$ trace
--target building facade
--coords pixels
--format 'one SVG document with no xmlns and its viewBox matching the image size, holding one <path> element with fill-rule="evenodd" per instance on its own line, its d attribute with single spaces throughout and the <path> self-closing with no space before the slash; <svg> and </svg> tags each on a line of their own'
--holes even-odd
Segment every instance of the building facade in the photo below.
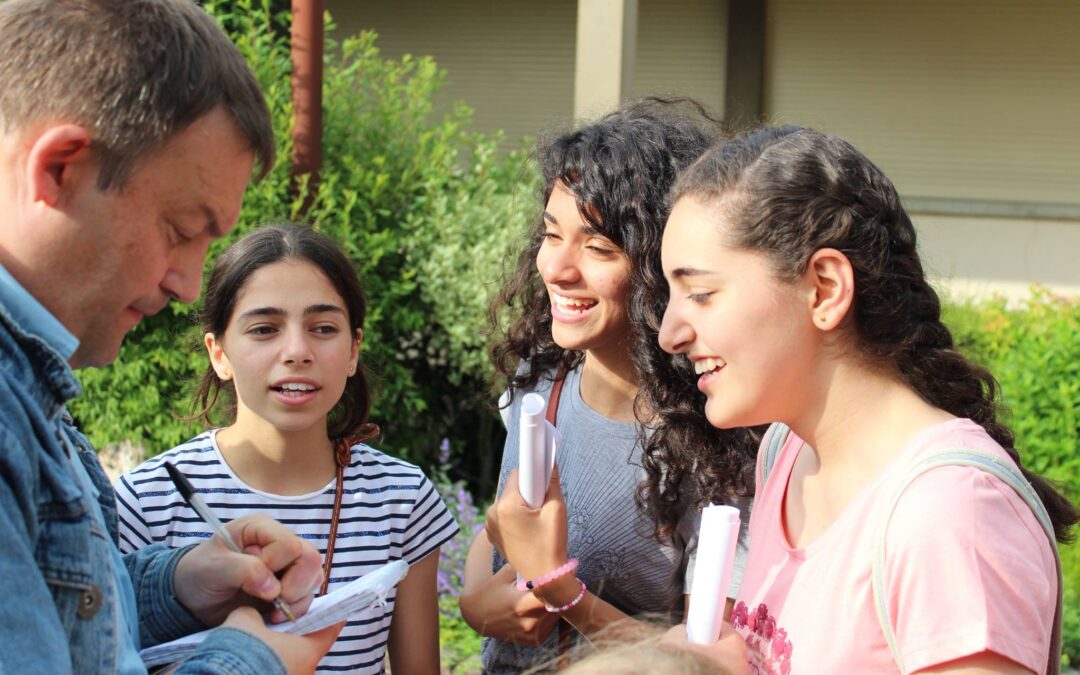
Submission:
<svg viewBox="0 0 1080 675">
<path fill-rule="evenodd" d="M 841 135 L 859 147 L 894 179 L 919 229 L 926 265 L 947 293 L 964 296 L 995 292 L 1022 298 L 1034 282 L 1063 294 L 1080 295 L 1080 7 L 1073 0 L 549 0 L 327 0 L 341 33 L 375 29 L 385 56 L 430 55 L 449 72 L 444 100 L 463 100 L 475 109 L 475 127 L 482 131 L 504 130 L 511 141 L 599 115 L 625 99 L 650 94 L 692 95 L 731 120 L 802 124 Z"/>
</svg>

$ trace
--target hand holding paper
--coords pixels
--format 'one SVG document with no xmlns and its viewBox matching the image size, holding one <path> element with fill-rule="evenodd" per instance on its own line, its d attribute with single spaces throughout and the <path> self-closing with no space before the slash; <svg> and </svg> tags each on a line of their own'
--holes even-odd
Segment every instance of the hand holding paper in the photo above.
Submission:
<svg viewBox="0 0 1080 675">
<path fill-rule="evenodd" d="M 686 632 L 689 642 L 697 644 L 712 644 L 719 639 L 740 525 L 739 510 L 733 507 L 710 504 L 703 510 L 699 531 L 697 555 L 692 585 Z"/>
<path fill-rule="evenodd" d="M 489 540 L 507 559 L 512 567 L 528 579 L 540 576 L 564 564 L 567 560 L 567 528 L 566 505 L 563 499 L 558 480 L 558 470 L 557 465 L 553 470 L 547 491 L 538 509 L 529 508 L 519 493 L 519 469 L 512 469 L 500 498 L 488 509 L 485 529 Z"/>
<path fill-rule="evenodd" d="M 391 562 L 328 594 L 315 599 L 307 612 L 294 623 L 269 625 L 270 630 L 300 635 L 314 632 L 338 623 L 377 602 L 382 602 L 393 587 L 404 577 L 408 570 L 408 563 L 400 560 Z M 181 660 L 190 656 L 211 631 L 203 631 L 169 642 L 144 649 L 139 653 L 145 664 L 149 667 Z"/>
</svg>

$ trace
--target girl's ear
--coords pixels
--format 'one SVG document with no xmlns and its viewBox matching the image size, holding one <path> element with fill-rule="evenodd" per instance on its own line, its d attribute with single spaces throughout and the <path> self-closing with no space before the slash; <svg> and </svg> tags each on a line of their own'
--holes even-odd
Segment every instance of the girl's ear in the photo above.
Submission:
<svg viewBox="0 0 1080 675">
<path fill-rule="evenodd" d="M 806 279 L 813 292 L 810 310 L 813 323 L 820 330 L 830 331 L 838 327 L 850 311 L 854 298 L 854 272 L 849 259 L 841 252 L 835 249 L 825 248 L 817 251 L 812 255 L 807 266 Z"/>
<path fill-rule="evenodd" d="M 204 343 L 210 359 L 211 365 L 220 380 L 224 381 L 228 381 L 232 379 L 232 372 L 231 365 L 227 356 L 224 351 L 222 342 L 217 339 L 213 333 L 206 333 L 204 336 Z"/>
<path fill-rule="evenodd" d="M 350 377 L 356 374 L 358 366 L 359 350 L 362 343 L 363 333 L 362 328 L 357 328 L 355 339 L 352 343 L 348 373 Z"/>
</svg>

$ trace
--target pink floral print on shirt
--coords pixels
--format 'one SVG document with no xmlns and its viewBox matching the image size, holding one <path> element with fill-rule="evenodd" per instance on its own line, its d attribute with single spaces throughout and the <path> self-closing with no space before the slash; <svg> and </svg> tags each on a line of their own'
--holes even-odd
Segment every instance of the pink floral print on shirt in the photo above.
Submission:
<svg viewBox="0 0 1080 675">
<path fill-rule="evenodd" d="M 774 617 L 769 614 L 766 604 L 762 603 L 751 612 L 744 602 L 739 601 L 734 608 L 731 617 L 732 623 L 746 641 L 752 671 L 770 675 L 789 675 L 791 668 L 792 645 L 784 628 L 778 626 Z"/>
</svg>

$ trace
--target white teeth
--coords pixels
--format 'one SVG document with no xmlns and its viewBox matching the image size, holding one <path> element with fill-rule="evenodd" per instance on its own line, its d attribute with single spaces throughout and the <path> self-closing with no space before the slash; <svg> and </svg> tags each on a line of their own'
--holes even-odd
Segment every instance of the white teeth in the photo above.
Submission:
<svg viewBox="0 0 1080 675">
<path fill-rule="evenodd" d="M 589 299 L 570 298 L 553 293 L 554 300 L 559 308 L 566 311 L 579 312 L 589 308 L 598 303 L 597 301 Z"/>
<path fill-rule="evenodd" d="M 727 364 L 722 358 L 707 358 L 694 362 L 694 369 L 696 374 L 701 375 L 712 371 L 718 368 L 723 368 Z"/>
<path fill-rule="evenodd" d="M 279 388 L 288 391 L 314 391 L 315 387 L 312 385 L 301 383 L 290 382 L 281 384 Z"/>
</svg>

